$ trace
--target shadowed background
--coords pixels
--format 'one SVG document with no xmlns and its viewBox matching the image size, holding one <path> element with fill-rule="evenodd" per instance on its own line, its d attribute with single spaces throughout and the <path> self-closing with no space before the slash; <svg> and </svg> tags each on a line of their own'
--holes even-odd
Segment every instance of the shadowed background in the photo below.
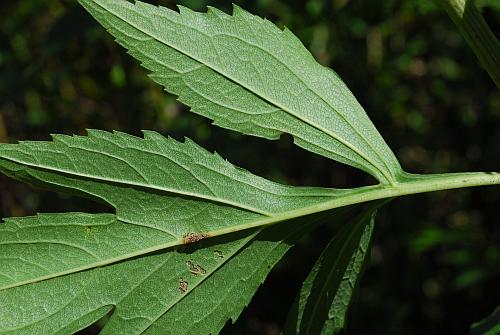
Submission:
<svg viewBox="0 0 500 335">
<path fill-rule="evenodd" d="M 332 67 L 352 90 L 408 172 L 500 171 L 500 94 L 444 12 L 430 0 L 384 1 L 299 1 L 260 0 L 234 2 L 247 9 L 295 32 L 320 63 Z M 215 150 L 233 163 L 272 180 L 288 184 L 333 187 L 353 187 L 375 182 L 367 175 L 297 148 L 288 135 L 272 142 L 213 127 L 208 120 L 191 113 L 146 76 L 146 72 L 73 0 L 19 0 L 0 4 L 0 141 L 13 143 L 19 140 L 48 140 L 50 133 L 85 134 L 85 128 L 120 130 L 140 136 L 140 129 L 151 129 L 179 139 L 187 136 L 211 151 Z M 399 199 L 386 206 L 378 215 L 370 265 L 362 281 L 360 292 L 350 313 L 347 334 L 466 334 L 470 324 L 486 316 L 500 301 L 500 224 L 497 213 L 500 196 L 500 188 L 484 187 L 476 189 L 442 192 Z M 297 291 L 332 232 L 325 226 L 302 240 L 273 272 L 234 326 L 227 326 L 223 334 L 278 334 Z M 37 190 L 0 176 L 0 217 L 31 215 L 37 212 L 81 211 L 102 212 L 108 209 L 89 201 Z M 493 31 L 500 32 L 500 1 L 477 1 Z M 195 10 L 205 10 L 207 4 L 231 12 L 230 1 L 187 0 L 178 2 Z M 174 8 L 174 1 L 148 1 Z M 80 333 L 95 334 L 99 326 L 94 326 Z"/>
</svg>

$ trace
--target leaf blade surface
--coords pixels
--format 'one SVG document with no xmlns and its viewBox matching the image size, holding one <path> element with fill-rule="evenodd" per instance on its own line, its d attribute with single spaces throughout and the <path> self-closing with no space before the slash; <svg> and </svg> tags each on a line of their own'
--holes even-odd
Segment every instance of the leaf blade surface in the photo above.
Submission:
<svg viewBox="0 0 500 335">
<path fill-rule="evenodd" d="M 245 231 L 232 236 L 204 241 L 199 245 L 188 245 L 110 265 L 0 291 L 0 334 L 52 334 L 73 332 L 83 328 L 108 313 L 112 313 L 101 334 L 185 334 L 218 333 L 229 318 L 236 319 L 275 264 L 284 256 L 296 239 L 313 227 L 315 222 L 324 219 L 324 214 L 312 220 L 287 224 L 286 228 L 274 226 L 261 231 Z M 88 223 L 92 224 L 96 219 L 87 214 Z M 68 255 L 60 255 L 63 260 Z"/>
<path fill-rule="evenodd" d="M 5 224 L 0 226 L 0 245 L 5 256 L 0 262 L 0 289 L 8 288 L 129 259 L 156 251 L 245 228 L 240 225 L 252 225 L 301 208 L 335 198 L 343 191 L 286 186 L 271 182 L 236 167 L 221 158 L 202 149 L 190 141 L 181 143 L 148 131 L 144 139 L 123 134 L 89 130 L 89 136 L 54 136 L 54 142 L 28 142 L 0 145 L 0 171 L 24 181 L 40 186 L 91 197 L 105 202 L 115 209 L 116 216 L 111 214 L 94 216 L 82 213 L 43 215 L 22 219 L 7 219 Z M 70 260 L 61 263 L 53 259 L 52 251 L 62 254 L 75 254 Z M 30 250 L 23 261 L 26 271 L 16 271 L 20 253 L 26 248 Z M 287 220 L 298 217 L 292 214 Z"/>
<path fill-rule="evenodd" d="M 119 0 L 81 0 L 82 5 L 135 57 L 141 61 L 145 67 L 152 71 L 152 78 L 177 96 L 195 112 L 213 119 L 218 125 L 247 134 L 273 139 L 284 133 L 292 134 L 298 146 L 368 172 L 384 183 L 395 183 L 401 171 L 399 163 L 350 91 L 334 72 L 318 64 L 297 38 L 287 29 L 281 30 L 268 21 L 250 14 L 235 5 L 232 17 L 211 7 L 207 13 L 198 13 L 180 6 L 180 13 L 161 7 L 156 7 L 138 1 L 134 4 Z"/>
<path fill-rule="evenodd" d="M 375 209 L 380 206 L 380 203 L 364 210 L 361 214 L 346 223 L 327 245 L 310 272 L 303 285 L 296 299 L 287 319 L 283 334 L 287 335 L 296 334 L 337 334 L 344 328 L 348 309 L 351 303 L 353 294 L 359 283 L 360 277 L 366 260 L 374 225 Z"/>
</svg>

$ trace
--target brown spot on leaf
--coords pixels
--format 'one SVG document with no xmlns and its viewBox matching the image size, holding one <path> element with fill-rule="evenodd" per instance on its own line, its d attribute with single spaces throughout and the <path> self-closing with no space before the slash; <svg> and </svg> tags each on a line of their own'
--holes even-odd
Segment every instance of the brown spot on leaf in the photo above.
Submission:
<svg viewBox="0 0 500 335">
<path fill-rule="evenodd" d="M 222 252 L 223 251 L 217 250 L 216 250 L 215 249 L 214 254 L 216 257 L 221 259 L 225 257 L 224 256 Z"/>
<path fill-rule="evenodd" d="M 189 259 L 186 263 L 187 266 L 190 273 L 196 276 L 197 275 L 199 274 L 204 275 L 206 274 L 206 270 L 202 267 L 200 265 L 196 265 L 190 260 Z"/>
<path fill-rule="evenodd" d="M 179 287 L 178 287 L 180 291 L 182 294 L 186 293 L 186 292 L 188 289 L 188 282 L 186 281 L 181 277 L 179 280 Z"/>
<path fill-rule="evenodd" d="M 192 233 L 188 233 L 183 236 L 183 243 L 186 244 L 194 243 L 209 237 L 209 234 L 203 233 L 194 233 L 190 232 Z"/>
</svg>

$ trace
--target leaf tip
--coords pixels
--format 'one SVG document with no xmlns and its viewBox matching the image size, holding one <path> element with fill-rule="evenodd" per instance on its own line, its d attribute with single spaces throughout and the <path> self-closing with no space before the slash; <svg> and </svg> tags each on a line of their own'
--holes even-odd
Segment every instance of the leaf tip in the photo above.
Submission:
<svg viewBox="0 0 500 335">
<path fill-rule="evenodd" d="M 234 3 L 232 5 L 232 13 L 234 17 L 243 16 L 241 15 L 250 14 L 241 7 Z"/>
<path fill-rule="evenodd" d="M 61 134 L 52 133 L 51 132 L 50 137 L 52 140 L 52 142 L 62 142 L 69 137 L 70 137 L 69 135 Z M 19 143 L 27 142 L 29 145 L 29 142 L 31 142 L 36 145 L 37 142 L 27 141 L 20 141 Z"/>
<path fill-rule="evenodd" d="M 141 131 L 143 135 L 144 140 L 157 140 L 161 138 L 159 137 L 163 137 L 158 133 L 154 131 L 142 129 Z"/>
<path fill-rule="evenodd" d="M 180 15 L 183 16 L 191 16 L 196 15 L 201 13 L 199 13 L 194 11 L 188 7 L 181 5 L 178 4 L 177 7 Z"/>
<path fill-rule="evenodd" d="M 218 17 L 227 17 L 228 15 L 224 12 L 217 8 L 212 6 L 207 6 L 207 10 L 206 14 L 209 16 Z"/>
<path fill-rule="evenodd" d="M 85 128 L 85 131 L 88 137 L 97 137 L 102 134 L 106 132 L 105 131 L 96 129 L 89 128 Z"/>
</svg>

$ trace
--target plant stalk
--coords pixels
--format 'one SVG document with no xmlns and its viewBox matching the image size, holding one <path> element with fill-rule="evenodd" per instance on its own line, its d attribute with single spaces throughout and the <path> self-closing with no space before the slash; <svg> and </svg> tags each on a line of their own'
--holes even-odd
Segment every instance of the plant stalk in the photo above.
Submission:
<svg viewBox="0 0 500 335">
<path fill-rule="evenodd" d="M 321 203 L 280 214 L 267 218 L 248 223 L 211 232 L 209 236 L 217 236 L 241 230 L 266 226 L 288 220 L 346 206 L 377 200 L 397 197 L 407 195 L 463 188 L 491 185 L 500 185 L 500 172 L 473 172 L 471 173 L 457 173 L 426 175 L 422 175 L 405 173 L 400 179 L 399 183 L 395 185 L 385 185 L 381 184 L 377 185 L 346 190 L 345 194 L 326 202 Z"/>
</svg>

